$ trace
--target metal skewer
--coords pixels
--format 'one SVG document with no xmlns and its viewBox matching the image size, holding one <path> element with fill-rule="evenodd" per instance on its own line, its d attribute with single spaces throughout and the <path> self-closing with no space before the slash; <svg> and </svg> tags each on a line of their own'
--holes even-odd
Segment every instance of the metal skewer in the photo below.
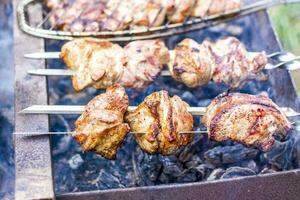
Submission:
<svg viewBox="0 0 300 200">
<path fill-rule="evenodd" d="M 34 53 L 24 54 L 25 59 L 26 58 L 33 59 L 60 59 L 60 52 L 38 52 Z M 267 54 L 267 58 L 270 58 L 281 55 L 282 54 L 287 54 L 284 52 L 276 52 L 272 53 L 268 55 Z M 253 53 L 255 54 L 257 52 L 249 52 L 250 54 Z"/>
<path fill-rule="evenodd" d="M 15 132 L 12 134 L 16 135 L 20 135 L 33 136 L 50 135 L 67 135 L 72 136 L 74 132 Z M 187 131 L 179 132 L 179 134 L 201 134 L 208 133 L 208 131 L 206 130 L 201 130 L 197 131 Z M 147 134 L 144 132 L 129 132 L 129 134 L 137 134 L 135 135 L 142 134 Z"/>
<path fill-rule="evenodd" d="M 269 58 L 276 56 L 279 56 L 279 60 L 283 62 L 281 62 L 276 64 L 272 64 L 268 63 L 265 67 L 265 69 L 269 70 L 277 68 L 284 66 L 288 70 L 295 70 L 300 69 L 300 63 L 294 63 L 293 65 L 293 61 L 300 60 L 300 56 L 296 56 L 290 53 L 276 52 L 275 53 L 269 54 L 268 57 Z M 73 76 L 76 72 L 71 70 L 65 69 L 33 69 L 27 71 L 28 74 L 42 76 Z M 46 52 L 44 53 L 43 53 L 26 54 L 25 57 L 30 58 L 37 58 L 35 59 L 42 58 L 59 58 L 59 52 Z M 171 75 L 169 71 L 164 69 L 161 73 L 162 76 L 169 76 Z M 254 53 L 256 52 L 251 52 Z"/>
<path fill-rule="evenodd" d="M 82 106 L 62 105 L 33 105 L 19 112 L 21 114 L 80 114 L 84 111 L 85 107 L 86 106 Z M 188 112 L 195 116 L 200 116 L 204 115 L 206 111 L 206 107 L 188 107 Z M 300 113 L 297 112 L 293 109 L 289 107 L 281 107 L 280 110 L 285 113 L 286 117 L 293 117 L 300 116 Z M 138 107 L 133 106 L 129 106 L 127 111 L 132 111 L 136 109 Z"/>
</svg>

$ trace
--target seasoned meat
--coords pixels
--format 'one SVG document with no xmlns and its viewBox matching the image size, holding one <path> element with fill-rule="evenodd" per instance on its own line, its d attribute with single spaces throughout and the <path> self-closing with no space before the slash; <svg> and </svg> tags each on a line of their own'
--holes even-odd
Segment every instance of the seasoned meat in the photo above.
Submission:
<svg viewBox="0 0 300 200">
<path fill-rule="evenodd" d="M 269 150 L 272 146 L 275 140 L 274 137 L 285 137 L 291 128 L 291 125 L 286 116 L 282 113 L 277 105 L 270 99 L 266 96 L 262 95 L 253 95 L 237 93 L 228 94 L 222 94 L 215 98 L 207 108 L 207 110 L 202 120 L 203 124 L 207 127 L 209 138 L 218 141 L 232 140 L 243 144 L 247 146 L 251 146 L 258 147 L 265 151 Z"/>
<path fill-rule="evenodd" d="M 187 16 L 189 16 L 192 10 L 195 3 L 195 0 L 174 0 L 174 9 L 173 11 L 168 13 L 168 20 L 172 23 L 179 23 L 184 21 Z"/>
<path fill-rule="evenodd" d="M 231 0 L 227 1 L 223 0 L 152 0 L 127 0 L 125 1 L 117 0 L 46 0 L 45 4 L 50 10 L 49 20 L 53 28 L 71 32 L 94 31 L 119 31 L 130 28 L 133 29 L 153 27 L 160 26 L 167 20 L 172 23 L 178 23 L 182 22 L 190 15 L 197 17 L 205 17 L 205 16 L 218 14 L 239 8 L 241 5 L 241 0 Z"/>
<path fill-rule="evenodd" d="M 77 39 L 67 43 L 62 48 L 61 53 L 61 57 L 69 68 L 75 72 L 72 78 L 73 86 L 78 92 L 88 86 L 92 86 L 98 89 L 103 89 L 116 83 L 119 83 L 124 86 L 139 89 L 143 88 L 151 84 L 161 71 L 164 65 L 166 65 L 169 61 L 169 51 L 163 42 L 159 40 L 155 40 L 135 41 L 130 43 L 123 48 L 116 44 L 103 40 L 88 38 L 83 39 Z"/>
<path fill-rule="evenodd" d="M 139 0 L 128 0 L 124 1 L 116 0 L 109 0 L 106 5 L 107 7 L 105 11 L 107 17 L 102 21 L 102 30 L 113 31 L 123 30 L 128 28 L 133 19 L 134 12 L 133 11 L 135 7 L 139 4 Z"/>
<path fill-rule="evenodd" d="M 100 0 L 95 0 L 91 1 L 89 0 L 78 0 L 74 2 L 66 0 L 60 1 L 56 1 L 50 0 L 52 1 L 46 1 L 46 5 L 51 9 L 49 20 L 52 26 L 52 27 L 66 31 L 78 32 L 87 31 L 99 31 L 99 23 L 106 17 L 104 12 L 105 6 L 104 1 Z"/>
<path fill-rule="evenodd" d="M 178 96 L 170 97 L 166 91 L 159 91 L 151 94 L 140 104 L 136 110 L 127 113 L 124 120 L 130 125 L 132 132 L 145 132 L 145 134 L 136 134 L 136 140 L 141 148 L 148 153 L 152 154 L 158 152 L 164 155 L 174 154 L 179 148 L 188 144 L 193 138 L 193 134 L 185 134 L 179 132 L 190 131 L 193 129 L 193 117 L 187 110 L 188 104 L 181 100 Z"/>
<path fill-rule="evenodd" d="M 102 156 L 107 159 L 115 159 L 117 152 L 130 129 L 127 123 L 124 123 L 124 114 L 128 108 L 129 100 L 124 88 L 119 85 L 114 85 L 116 86 L 109 87 L 106 92 L 97 96 L 89 102 L 85 108 L 85 110 L 80 117 L 76 120 L 75 125 L 75 130 L 73 136 L 82 147 L 84 151 L 94 151 Z"/>
<path fill-rule="evenodd" d="M 237 9 L 241 7 L 241 0 L 197 0 L 193 10 L 192 12 L 192 16 L 197 17 L 202 17 L 202 18 L 206 16 L 220 14 L 224 13 Z"/>
<path fill-rule="evenodd" d="M 143 1 L 135 7 L 133 13 L 136 13 L 133 17 L 133 23 L 132 27 L 133 29 L 149 27 L 154 27 L 162 25 L 164 21 L 169 8 L 168 5 L 164 5 L 164 1 L 156 0 L 151 0 L 147 1 Z"/>
<path fill-rule="evenodd" d="M 123 66 L 126 59 L 124 50 L 118 45 L 110 42 L 97 39 L 86 38 L 84 39 L 80 39 L 74 40 L 64 45 L 61 52 L 61 57 L 69 68 L 75 71 L 75 73 L 72 78 L 73 86 L 76 91 L 79 91 L 90 85 L 98 89 L 106 88 L 112 85 L 117 82 L 123 73 Z"/>
<path fill-rule="evenodd" d="M 228 38 L 218 40 L 216 43 L 211 43 L 208 47 L 214 60 L 215 65 L 214 70 L 213 76 L 213 80 L 218 83 L 224 83 L 228 85 L 233 88 L 239 87 L 246 80 L 253 77 L 264 68 L 267 63 L 267 58 L 265 52 L 259 53 L 248 53 L 245 47 L 237 38 L 231 37 L 226 37 Z"/>
<path fill-rule="evenodd" d="M 182 82 L 189 87 L 194 87 L 201 86 L 207 84 L 211 80 L 213 71 L 214 69 L 214 65 L 212 57 L 209 51 L 204 44 L 201 45 L 191 39 L 185 39 L 178 44 L 173 53 L 171 53 L 171 60 L 169 64 L 169 70 L 171 75 L 174 79 Z"/>
<path fill-rule="evenodd" d="M 163 42 L 159 40 L 146 40 L 144 41 L 135 41 L 130 43 L 124 47 L 127 57 L 127 61 L 124 67 L 124 72 L 119 82 L 122 85 L 126 87 L 137 88 L 143 88 L 147 86 L 153 82 L 155 78 L 159 75 L 164 65 L 169 62 L 169 52 L 167 48 Z"/>
</svg>

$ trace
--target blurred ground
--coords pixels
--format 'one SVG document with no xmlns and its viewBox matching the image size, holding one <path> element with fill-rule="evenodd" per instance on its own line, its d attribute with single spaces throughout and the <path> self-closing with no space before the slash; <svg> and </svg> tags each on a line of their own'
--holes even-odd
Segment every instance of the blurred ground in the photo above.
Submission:
<svg viewBox="0 0 300 200">
<path fill-rule="evenodd" d="M 13 147 L 12 133 L 13 131 L 13 122 L 14 114 L 13 110 L 14 96 L 13 62 L 12 41 L 12 5 L 10 0 L 0 0 L 0 92 L 0 158 L 0 200 L 8 200 L 13 199 L 14 185 L 14 170 Z"/>
<path fill-rule="evenodd" d="M 284 48 L 286 51 L 290 51 L 296 54 L 296 55 L 300 55 L 300 4 L 290 4 L 292 5 L 282 6 L 278 6 L 271 9 L 270 10 L 271 17 L 273 21 L 278 35 Z M 300 92 L 300 70 L 298 70 L 291 73 L 297 86 L 299 94 Z"/>
</svg>

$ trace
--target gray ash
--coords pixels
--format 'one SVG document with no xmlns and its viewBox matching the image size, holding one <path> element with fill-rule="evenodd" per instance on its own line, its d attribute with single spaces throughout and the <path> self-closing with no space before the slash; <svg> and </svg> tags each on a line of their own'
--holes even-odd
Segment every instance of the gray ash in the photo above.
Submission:
<svg viewBox="0 0 300 200">
<path fill-rule="evenodd" d="M 300 161 L 300 147 L 299 138 L 296 133 L 290 135 L 285 142 L 278 142 L 270 152 L 264 153 L 259 150 L 247 148 L 240 144 L 229 142 L 218 143 L 208 140 L 207 135 L 197 135 L 194 141 L 175 155 L 166 157 L 159 155 L 149 155 L 143 152 L 138 146 L 132 135 L 128 136 L 119 152 L 115 161 L 106 160 L 91 152 L 83 153 L 79 145 L 69 136 L 53 135 L 53 161 L 55 180 L 55 190 L 57 194 L 75 191 L 86 191 L 139 186 L 206 181 L 269 173 L 298 168 Z M 260 51 L 264 50 L 268 53 L 278 51 L 279 48 L 271 29 L 262 13 L 258 13 L 234 21 L 228 24 L 165 39 L 168 48 L 174 48 L 175 44 L 188 37 L 200 42 L 207 38 L 214 40 L 224 36 L 236 36 L 244 43 L 250 51 Z M 142 91 L 127 90 L 131 105 L 138 105 L 145 97 L 153 92 L 166 89 L 170 95 L 178 95 L 192 106 L 207 106 L 212 98 L 223 92 L 228 90 L 227 86 L 210 83 L 206 86 L 201 88 L 191 89 L 167 77 L 160 77 L 146 89 Z M 252 94 L 267 92 L 271 98 L 281 105 L 291 106 L 295 105 L 295 97 L 294 92 L 279 84 L 290 84 L 287 71 L 282 70 L 276 70 L 265 73 L 271 77 L 266 81 L 250 80 L 239 91 Z M 80 93 L 74 93 L 70 78 L 54 77 L 48 79 L 50 104 L 83 105 L 103 91 L 90 88 Z M 77 116 L 68 115 L 51 116 L 51 131 L 70 131 L 74 128 L 73 124 Z M 63 43 L 51 40 L 46 41 L 47 51 L 57 51 Z M 63 68 L 64 64 L 60 61 L 54 60 L 49 60 L 47 65 L 56 68 Z M 198 129 L 204 129 L 199 120 L 196 116 L 194 125 Z M 265 24 L 263 30 L 261 24 Z"/>
</svg>

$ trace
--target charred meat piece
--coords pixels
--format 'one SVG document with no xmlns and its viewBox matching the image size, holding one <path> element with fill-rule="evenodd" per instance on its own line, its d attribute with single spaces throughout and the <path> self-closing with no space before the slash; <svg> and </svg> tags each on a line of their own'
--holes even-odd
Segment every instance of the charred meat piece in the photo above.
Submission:
<svg viewBox="0 0 300 200">
<path fill-rule="evenodd" d="M 274 136 L 277 136 L 281 138 L 286 136 L 291 127 L 291 125 L 286 116 L 282 113 L 277 105 L 270 99 L 266 96 L 262 95 L 253 95 L 237 93 L 226 94 L 222 94 L 215 98 L 207 108 L 207 110 L 202 120 L 203 124 L 207 127 L 209 138 L 218 141 L 232 140 L 243 144 L 247 146 L 254 146 L 266 151 L 270 149 L 275 141 Z"/>
<path fill-rule="evenodd" d="M 179 23 L 184 21 L 186 17 L 190 15 L 195 3 L 195 0 L 174 0 L 174 9 L 168 13 L 168 21 L 172 23 Z"/>
<path fill-rule="evenodd" d="M 213 80 L 218 83 L 224 83 L 230 87 L 235 88 L 241 86 L 245 80 L 252 78 L 264 68 L 267 63 L 267 58 L 265 52 L 259 53 L 248 53 L 244 45 L 236 38 L 232 37 L 227 38 L 218 40 L 216 43 L 211 43 L 207 45 L 209 49 L 214 60 L 215 65 L 213 75 Z"/>
<path fill-rule="evenodd" d="M 185 39 L 181 42 L 180 42 L 171 54 L 171 60 L 169 64 L 169 70 L 173 78 L 178 81 L 182 82 L 189 87 L 194 87 L 201 86 L 207 84 L 211 80 L 213 72 L 214 66 L 213 59 L 209 51 L 205 45 L 205 43 L 201 45 L 191 39 Z"/>
<path fill-rule="evenodd" d="M 86 38 L 84 39 L 80 39 L 74 40 L 65 44 L 62 48 L 61 53 L 61 57 L 69 68 L 75 71 L 75 74 L 72 78 L 73 86 L 76 91 L 79 91 L 90 85 L 98 89 L 102 89 L 112 85 L 119 80 L 123 73 L 123 67 L 125 60 L 125 53 L 122 47 L 116 44 L 106 41 L 90 38 Z"/>
<path fill-rule="evenodd" d="M 94 151 L 102 156 L 107 159 L 115 159 L 117 152 L 130 129 L 128 124 L 124 123 L 123 120 L 124 114 L 128 108 L 129 100 L 124 88 L 119 85 L 114 85 L 116 86 L 109 87 L 105 93 L 101 94 L 90 101 L 85 108 L 85 110 L 75 123 L 75 130 L 73 136 L 82 147 L 84 151 Z"/>
<path fill-rule="evenodd" d="M 137 88 L 143 88 L 147 86 L 153 82 L 155 78 L 159 75 L 164 65 L 166 65 L 169 61 L 169 52 L 167 48 L 163 42 L 159 40 L 146 40 L 144 41 L 135 41 L 130 43 L 124 47 L 125 53 L 126 51 L 126 56 L 127 60 L 124 66 L 124 72 L 122 76 L 119 81 L 120 84 L 126 87 Z"/>
<path fill-rule="evenodd" d="M 159 152 L 164 155 L 170 155 L 175 153 L 179 148 L 188 144 L 193 138 L 193 134 L 184 134 L 179 132 L 190 131 L 193 129 L 193 117 L 187 110 L 188 104 L 181 100 L 178 96 L 170 97 L 166 91 L 160 91 L 152 94 L 145 98 L 145 100 L 140 104 L 136 110 L 127 113 L 124 120 L 130 125 L 132 132 L 145 132 L 145 134 L 136 134 L 136 139 L 140 147 L 146 152 L 151 154 Z"/>
<path fill-rule="evenodd" d="M 197 17 L 202 17 L 202 18 L 206 16 L 220 14 L 224 13 L 237 9 L 241 7 L 241 0 L 197 0 L 193 10 L 192 12 L 192 16 Z"/>
</svg>

